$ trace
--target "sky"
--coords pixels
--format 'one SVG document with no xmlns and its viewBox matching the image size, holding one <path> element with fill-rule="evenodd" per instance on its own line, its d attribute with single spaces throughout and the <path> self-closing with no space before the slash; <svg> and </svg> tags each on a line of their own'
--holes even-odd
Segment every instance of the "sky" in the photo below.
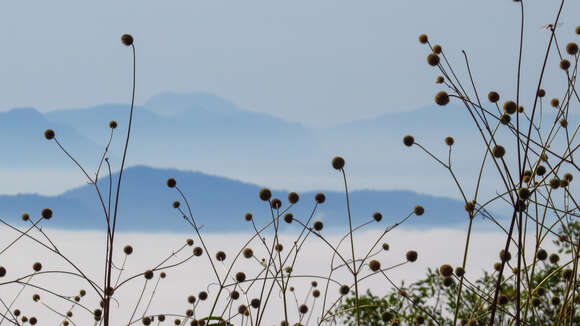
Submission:
<svg viewBox="0 0 580 326">
<path fill-rule="evenodd" d="M 248 110 L 267 113 L 311 126 L 320 126 L 372 117 L 388 112 L 412 110 L 432 103 L 433 96 L 438 89 L 433 82 L 437 74 L 424 62 L 429 51 L 417 42 L 418 34 L 427 33 L 433 43 L 440 44 L 463 73 L 462 49 L 467 51 L 477 83 L 484 91 L 493 88 L 513 93 L 520 6 L 508 0 L 384 1 L 347 2 L 326 0 L 289 2 L 252 0 L 246 1 L 120 1 L 104 0 L 96 2 L 72 1 L 11 1 L 0 4 L 0 41 L 4 48 L 0 62 L 0 110 L 32 105 L 42 111 L 130 101 L 131 53 L 119 43 L 120 34 L 134 34 L 137 51 L 137 103 L 143 103 L 150 97 L 162 91 L 186 92 L 207 91 L 228 99 Z M 539 28 L 553 20 L 558 1 L 533 1 L 526 5 L 526 32 L 524 46 L 524 86 L 535 87 L 537 63 L 541 61 L 548 32 Z M 576 23 L 568 13 L 580 12 L 580 2 L 567 1 L 562 19 L 562 37 L 571 37 Z"/>
</svg>

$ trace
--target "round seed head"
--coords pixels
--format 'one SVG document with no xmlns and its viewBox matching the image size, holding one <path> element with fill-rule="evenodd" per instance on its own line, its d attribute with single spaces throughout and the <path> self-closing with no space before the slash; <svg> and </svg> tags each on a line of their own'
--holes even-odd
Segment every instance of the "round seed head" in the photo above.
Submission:
<svg viewBox="0 0 580 326">
<path fill-rule="evenodd" d="M 240 296 L 239 292 L 234 290 L 234 292 L 233 290 L 230 294 L 231 299 L 232 297 L 232 300 L 237 300 Z"/>
<path fill-rule="evenodd" d="M 293 219 L 293 214 L 291 213 L 286 213 L 284 216 L 284 221 L 289 224 L 290 223 L 292 223 Z"/>
<path fill-rule="evenodd" d="M 562 128 L 567 128 L 568 124 L 567 119 L 563 118 L 559 121 Z"/>
<path fill-rule="evenodd" d="M 502 249 L 499 254 L 500 259 L 503 261 L 507 261 L 511 260 L 511 253 L 509 252 L 507 252 L 503 249 Z"/>
<path fill-rule="evenodd" d="M 121 40 L 124 45 L 129 46 L 133 45 L 134 40 L 132 36 L 133 35 L 128 34 L 124 34 L 121 36 Z"/>
<path fill-rule="evenodd" d="M 300 314 L 306 314 L 308 311 L 308 306 L 304 304 L 303 304 L 299 306 L 299 310 Z"/>
<path fill-rule="evenodd" d="M 500 97 L 499 93 L 495 91 L 490 91 L 488 94 L 488 100 L 493 103 L 495 103 L 499 101 Z"/>
<path fill-rule="evenodd" d="M 450 100 L 450 98 L 447 92 L 443 91 L 441 91 L 437 93 L 434 98 L 435 99 L 435 103 L 441 106 L 444 106 L 448 104 Z"/>
<path fill-rule="evenodd" d="M 316 298 L 320 296 L 320 291 L 316 289 L 312 291 L 313 298 L 314 297 Z"/>
<path fill-rule="evenodd" d="M 499 263 L 495 263 L 494 266 L 494 270 L 498 272 L 501 270 L 502 264 L 498 262 Z"/>
<path fill-rule="evenodd" d="M 123 250 L 126 255 L 129 255 L 133 253 L 133 249 L 132 246 L 128 245 L 126 245 Z"/>
<path fill-rule="evenodd" d="M 511 119 L 510 115 L 509 115 L 505 113 L 500 116 L 500 123 L 503 123 L 501 124 L 506 125 L 510 123 Z"/>
<path fill-rule="evenodd" d="M 195 296 L 191 295 L 187 298 L 188 303 L 193 304 L 194 304 L 196 300 Z"/>
<path fill-rule="evenodd" d="M 467 212 L 473 212 L 475 209 L 475 203 L 474 201 L 470 201 L 465 203 L 464 207 Z"/>
<path fill-rule="evenodd" d="M 32 298 L 34 300 L 32 301 L 38 302 L 40 300 L 40 296 L 38 294 L 34 294 Z"/>
<path fill-rule="evenodd" d="M 517 108 L 517 106 L 515 102 L 510 100 L 511 101 L 506 101 L 503 106 L 503 108 L 504 112 L 511 115 L 512 114 L 516 112 Z"/>
<path fill-rule="evenodd" d="M 186 243 L 188 246 L 192 246 L 194 243 L 193 239 L 190 238 L 186 240 Z"/>
<path fill-rule="evenodd" d="M 438 84 L 442 84 L 444 81 L 444 77 L 442 76 L 437 76 L 436 81 L 434 81 Z"/>
<path fill-rule="evenodd" d="M 149 280 L 153 278 L 154 274 L 152 270 L 147 270 L 146 272 L 145 270 L 144 277 L 148 280 Z"/>
<path fill-rule="evenodd" d="M 315 199 L 316 203 L 321 204 L 325 202 L 325 195 L 322 193 L 318 193 L 315 195 Z"/>
<path fill-rule="evenodd" d="M 444 277 L 448 277 L 452 275 L 453 274 L 453 270 L 452 266 L 451 266 L 447 264 L 443 264 L 445 265 L 441 265 L 439 269 L 440 274 Z"/>
<path fill-rule="evenodd" d="M 561 301 L 559 297 L 558 296 L 554 296 L 553 298 L 552 296 L 551 303 L 556 306 L 560 304 Z"/>
<path fill-rule="evenodd" d="M 550 263 L 555 264 L 557 264 L 560 258 L 559 255 L 558 255 L 554 253 L 549 256 L 549 259 Z"/>
<path fill-rule="evenodd" d="M 5 276 L 7 271 L 6 272 L 6 268 L 2 266 L 0 266 L 0 278 Z"/>
<path fill-rule="evenodd" d="M 569 182 L 571 182 L 573 179 L 573 175 L 570 173 L 565 173 L 563 177 L 563 179 Z"/>
<path fill-rule="evenodd" d="M 375 212 L 373 215 L 373 219 L 378 222 L 380 222 L 382 219 L 382 214 L 379 212 Z"/>
<path fill-rule="evenodd" d="M 260 306 L 260 300 L 256 298 L 255 298 L 251 300 L 251 306 L 255 309 L 259 308 Z"/>
<path fill-rule="evenodd" d="M 551 180 L 550 178 L 549 184 L 552 189 L 556 189 L 560 187 L 560 180 L 557 178 L 552 178 Z"/>
<path fill-rule="evenodd" d="M 464 274 L 465 276 L 465 270 L 461 267 L 457 267 L 455 270 L 455 274 L 459 277 L 463 277 Z"/>
<path fill-rule="evenodd" d="M 538 97 L 542 98 L 542 96 L 543 98 L 546 94 L 545 90 L 540 88 L 537 93 Z"/>
<path fill-rule="evenodd" d="M 415 323 L 419 325 L 424 324 L 425 320 L 425 317 L 424 317 L 420 315 L 419 315 L 415 317 Z"/>
<path fill-rule="evenodd" d="M 414 262 L 416 261 L 418 257 L 418 253 L 416 251 L 412 250 L 411 250 L 406 253 L 406 257 L 409 262 Z"/>
<path fill-rule="evenodd" d="M 529 189 L 527 188 L 520 188 L 518 192 L 519 197 L 523 200 L 528 200 L 531 195 L 531 193 Z"/>
<path fill-rule="evenodd" d="M 559 105 L 559 100 L 556 98 L 552 98 L 550 102 L 550 105 L 553 107 L 557 108 Z"/>
<path fill-rule="evenodd" d="M 452 278 L 450 277 L 444 277 L 443 280 L 443 284 L 445 287 L 449 287 L 454 283 Z"/>
<path fill-rule="evenodd" d="M 48 130 L 45 130 L 44 135 L 47 140 L 51 140 L 55 137 L 55 133 L 54 130 L 50 129 L 46 129 Z"/>
<path fill-rule="evenodd" d="M 250 248 L 245 248 L 243 251 L 243 256 L 248 259 L 253 257 L 253 250 Z"/>
<path fill-rule="evenodd" d="M 204 291 L 200 291 L 202 292 L 199 292 L 198 296 L 200 300 L 204 301 L 205 300 L 208 298 L 208 293 Z"/>
<path fill-rule="evenodd" d="M 332 167 L 337 170 L 341 170 L 343 169 L 345 165 L 345 161 L 342 157 L 338 156 L 337 156 L 333 158 L 331 164 L 332 162 Z"/>
<path fill-rule="evenodd" d="M 241 283 L 245 281 L 246 277 L 245 273 L 241 272 L 237 272 L 239 273 L 236 273 L 235 277 L 238 282 Z"/>
<path fill-rule="evenodd" d="M 436 66 L 439 64 L 440 60 L 439 56 L 438 55 L 434 53 L 430 53 L 427 57 L 427 63 L 432 66 Z"/>
<path fill-rule="evenodd" d="M 380 270 L 381 266 L 380 262 L 376 260 L 371 260 L 369 263 L 369 268 L 374 272 L 376 272 Z"/>
<path fill-rule="evenodd" d="M 283 250 L 283 245 L 281 243 L 277 243 L 275 246 L 275 250 L 278 252 L 284 251 Z"/>
<path fill-rule="evenodd" d="M 296 204 L 299 200 L 299 195 L 295 192 L 290 192 L 288 196 L 288 201 L 292 204 Z"/>
<path fill-rule="evenodd" d="M 339 290 L 340 294 L 343 295 L 343 296 L 348 294 L 350 289 L 349 286 L 345 285 L 342 285 Z"/>
<path fill-rule="evenodd" d="M 267 201 L 271 199 L 272 194 L 270 190 L 266 188 L 264 188 L 259 191 L 259 198 L 263 201 Z"/>
<path fill-rule="evenodd" d="M 22 213 L 21 219 L 24 221 L 28 221 L 30 217 L 29 214 L 25 213 L 23 215 Z"/>
<path fill-rule="evenodd" d="M 172 205 L 174 209 L 175 208 L 179 208 L 180 206 L 180 202 L 178 201 L 174 201 Z"/>
<path fill-rule="evenodd" d="M 193 254 L 198 257 L 202 255 L 203 254 L 203 250 L 202 248 L 198 246 L 193 249 Z"/>
<path fill-rule="evenodd" d="M 502 305 L 506 305 L 509 301 L 507 296 L 503 295 L 500 295 L 498 298 L 498 304 Z"/>
<path fill-rule="evenodd" d="M 548 255 L 546 250 L 542 249 L 539 249 L 536 254 L 537 259 L 542 261 L 546 259 Z"/>
<path fill-rule="evenodd" d="M 576 34 L 580 35 L 580 26 L 577 26 L 575 29 Z"/>
<path fill-rule="evenodd" d="M 42 267 L 42 264 L 39 262 L 35 262 L 33 265 L 33 269 L 36 273 L 37 272 L 41 271 Z"/>
<path fill-rule="evenodd" d="M 569 60 L 565 59 L 562 59 L 560 62 L 560 68 L 563 70 L 567 70 L 569 69 L 571 64 Z"/>
<path fill-rule="evenodd" d="M 544 166 L 540 165 L 536 168 L 536 174 L 539 176 L 543 176 L 546 172 L 546 168 Z"/>
<path fill-rule="evenodd" d="M 279 209 L 282 205 L 282 203 L 280 199 L 276 198 L 274 198 L 271 202 L 271 207 L 274 209 Z"/>
<path fill-rule="evenodd" d="M 251 213 L 246 213 L 244 217 L 245 220 L 249 222 L 250 221 L 252 220 L 253 216 Z"/>
<path fill-rule="evenodd" d="M 117 127 L 118 125 L 116 121 L 115 120 L 111 120 L 109 123 L 109 127 L 112 129 L 118 128 Z"/>
<path fill-rule="evenodd" d="M 577 54 L 579 49 L 577 44 L 573 42 L 569 43 L 568 43 L 566 47 L 566 51 L 569 55 L 573 55 Z"/>
<path fill-rule="evenodd" d="M 492 152 L 493 156 L 497 158 L 501 158 L 505 155 L 505 151 L 506 152 L 504 147 L 500 145 L 497 145 L 493 147 Z"/>
<path fill-rule="evenodd" d="M 46 208 L 41 211 L 41 216 L 45 219 L 50 219 L 52 217 L 53 213 L 51 209 L 47 208 Z"/>
<path fill-rule="evenodd" d="M 173 178 L 169 178 L 167 181 L 167 186 L 170 188 L 174 188 L 176 185 L 176 180 Z"/>
<path fill-rule="evenodd" d="M 567 280 L 570 281 L 572 279 L 573 275 L 573 270 L 571 269 L 564 269 L 566 270 L 562 271 L 562 277 Z"/>
<path fill-rule="evenodd" d="M 313 228 L 317 231 L 321 231 L 323 228 L 323 223 L 320 221 L 315 221 L 313 224 Z"/>
<path fill-rule="evenodd" d="M 418 216 L 419 216 L 423 215 L 425 210 L 424 210 L 423 206 L 419 205 L 418 205 L 416 206 L 415 206 L 414 210 L 414 214 Z"/>
<path fill-rule="evenodd" d="M 382 249 L 386 251 L 388 251 L 390 248 L 389 244 L 385 243 L 382 244 Z"/>
<path fill-rule="evenodd" d="M 449 136 L 445 138 L 445 141 L 446 145 L 451 146 L 454 144 L 454 138 Z"/>
<path fill-rule="evenodd" d="M 403 137 L 403 142 L 405 146 L 409 147 L 413 145 L 414 143 L 414 137 L 410 135 L 407 135 Z"/>
<path fill-rule="evenodd" d="M 437 44 L 433 46 L 433 52 L 436 54 L 440 54 L 442 51 L 442 47 L 439 45 Z"/>
<path fill-rule="evenodd" d="M 418 38 L 419 42 L 422 44 L 424 44 L 428 42 L 428 38 L 426 34 L 420 34 Z"/>
<path fill-rule="evenodd" d="M 226 255 L 225 252 L 221 251 L 218 251 L 216 254 L 216 259 L 219 261 L 224 261 L 226 259 Z"/>
</svg>

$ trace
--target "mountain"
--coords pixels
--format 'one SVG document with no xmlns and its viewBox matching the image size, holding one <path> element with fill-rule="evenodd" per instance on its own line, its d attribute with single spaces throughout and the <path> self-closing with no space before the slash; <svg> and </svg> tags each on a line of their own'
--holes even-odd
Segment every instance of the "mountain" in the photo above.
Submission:
<svg viewBox="0 0 580 326">
<path fill-rule="evenodd" d="M 192 231 L 171 204 L 178 199 L 186 210 L 186 206 L 175 189 L 168 188 L 165 184 L 168 178 L 173 177 L 187 197 L 196 220 L 205 232 L 240 231 L 251 231 L 251 225 L 244 221 L 245 212 L 251 212 L 259 225 L 272 219 L 269 206 L 257 197 L 261 186 L 202 173 L 137 166 L 125 170 L 121 188 L 118 221 L 118 229 L 124 231 L 144 231 L 153 232 L 164 231 L 187 232 Z M 381 212 L 384 220 L 372 223 L 384 227 L 399 221 L 410 213 L 417 203 L 425 207 L 425 215 L 413 216 L 403 225 L 419 228 L 464 225 L 466 215 L 461 202 L 452 199 L 419 194 L 408 191 L 388 191 L 358 190 L 349 193 L 354 226 L 370 220 L 374 212 Z M 64 192 L 57 196 L 46 196 L 22 194 L 0 196 L 0 216 L 5 220 L 17 223 L 22 213 L 28 213 L 36 219 L 43 208 L 50 207 L 55 215 L 44 225 L 65 229 L 102 229 L 106 226 L 95 188 L 90 184 Z M 313 220 L 321 219 L 328 228 L 345 228 L 347 222 L 345 192 L 322 191 L 327 200 L 319 206 Z M 314 206 L 314 196 L 319 192 L 300 192 L 300 201 L 289 210 L 298 218 L 306 221 Z M 100 191 L 107 204 L 109 179 L 104 177 L 99 180 Z M 282 199 L 284 208 L 288 206 L 286 190 L 272 190 L 274 196 Z M 113 190 L 117 177 L 116 173 L 113 177 Z"/>
</svg>

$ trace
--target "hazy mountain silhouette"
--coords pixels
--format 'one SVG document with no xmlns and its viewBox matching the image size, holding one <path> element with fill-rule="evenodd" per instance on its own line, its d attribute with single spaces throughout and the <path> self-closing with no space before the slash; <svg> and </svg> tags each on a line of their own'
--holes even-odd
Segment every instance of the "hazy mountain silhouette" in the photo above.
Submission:
<svg viewBox="0 0 580 326">
<path fill-rule="evenodd" d="M 175 200 L 181 201 L 183 210 L 188 209 L 175 190 L 164 185 L 168 177 L 174 177 L 189 200 L 193 214 L 205 231 L 215 232 L 228 231 L 251 231 L 251 225 L 243 220 L 246 212 L 251 212 L 259 225 L 272 219 L 269 206 L 258 198 L 259 186 L 221 177 L 208 175 L 201 173 L 139 166 L 127 169 L 121 189 L 117 229 L 125 231 L 166 231 L 189 232 L 191 228 L 172 205 Z M 374 212 L 381 212 L 384 218 L 380 223 L 374 222 L 375 226 L 385 227 L 397 222 L 409 214 L 418 203 L 425 207 L 425 215 L 413 216 L 404 226 L 423 228 L 464 225 L 466 215 L 461 202 L 455 200 L 419 194 L 408 191 L 379 191 L 363 190 L 350 192 L 352 214 L 355 225 L 370 220 Z M 57 196 L 46 196 L 22 194 L 0 196 L 0 216 L 7 221 L 17 222 L 22 213 L 28 213 L 36 220 L 44 207 L 51 207 L 54 212 L 54 217 L 43 225 L 67 229 L 103 229 L 105 225 L 102 207 L 99 202 L 96 191 L 91 184 L 65 192 Z M 347 220 L 344 192 L 322 191 L 326 196 L 326 201 L 319 206 L 313 220 L 321 219 L 327 228 L 345 227 Z M 314 207 L 314 197 L 317 192 L 299 193 L 300 201 L 289 211 L 305 221 Z M 99 185 L 107 207 L 109 178 L 101 178 Z M 282 199 L 285 208 L 288 204 L 286 190 L 273 190 L 273 196 Z M 114 186 L 117 175 L 113 175 Z"/>
</svg>

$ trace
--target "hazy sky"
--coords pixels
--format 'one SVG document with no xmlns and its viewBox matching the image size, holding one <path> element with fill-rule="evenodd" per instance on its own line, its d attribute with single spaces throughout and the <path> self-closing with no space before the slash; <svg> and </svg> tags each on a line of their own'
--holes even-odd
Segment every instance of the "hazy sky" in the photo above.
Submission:
<svg viewBox="0 0 580 326">
<path fill-rule="evenodd" d="M 141 103 L 160 91 L 208 91 L 229 99 L 248 110 L 264 112 L 312 125 L 317 125 L 375 116 L 384 112 L 408 110 L 431 103 L 437 87 L 433 84 L 436 74 L 424 61 L 428 50 L 416 41 L 420 33 L 428 33 L 432 42 L 441 44 L 463 73 L 461 49 L 465 49 L 472 58 L 472 68 L 479 85 L 486 91 L 493 87 L 513 94 L 520 6 L 509 0 L 389 1 L 256 1 L 154 1 L 150 0 L 120 1 L 103 0 L 98 2 L 75 1 L 4 1 L 0 7 L 0 41 L 3 47 L 0 63 L 0 111 L 20 106 L 33 106 L 42 110 L 93 105 L 114 102 L 127 103 L 130 98 L 130 51 L 119 42 L 120 34 L 129 33 L 135 35 L 138 60 L 137 102 Z M 548 32 L 539 27 L 552 21 L 559 1 L 531 1 L 527 6 L 526 34 L 524 72 L 535 72 L 540 61 Z M 568 1 L 562 19 L 563 47 L 578 23 L 568 17 L 568 13 L 580 12 L 580 1 Z M 524 85 L 536 84 L 537 76 L 524 75 Z"/>
</svg>

